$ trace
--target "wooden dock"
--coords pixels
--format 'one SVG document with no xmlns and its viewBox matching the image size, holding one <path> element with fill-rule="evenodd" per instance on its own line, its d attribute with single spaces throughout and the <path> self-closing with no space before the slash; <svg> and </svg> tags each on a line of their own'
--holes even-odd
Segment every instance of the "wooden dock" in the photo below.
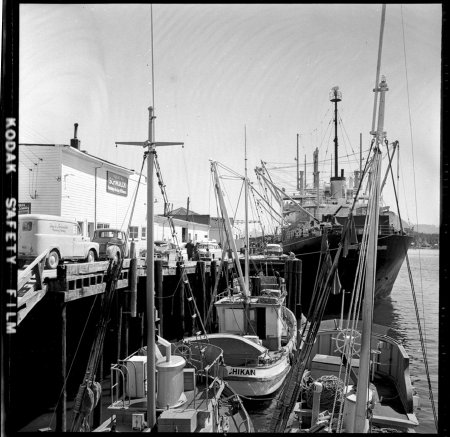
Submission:
<svg viewBox="0 0 450 437">
<path fill-rule="evenodd" d="M 105 293 L 109 261 L 101 261 L 90 263 L 67 263 L 59 265 L 56 270 L 44 270 L 45 254 L 32 264 L 18 273 L 18 320 L 17 351 L 12 360 L 17 373 L 21 377 L 16 380 L 15 398 L 11 401 L 18 408 L 29 412 L 20 419 L 25 422 L 16 425 L 22 427 L 38 415 L 45 406 L 56 405 L 54 430 L 63 432 L 68 430 L 67 404 L 74 396 L 81 380 L 90 349 L 90 344 L 95 333 L 101 298 Z M 155 260 L 155 308 L 157 312 L 159 334 L 169 340 L 176 341 L 198 329 L 197 318 L 204 320 L 217 294 L 223 293 L 232 283 L 235 271 L 232 261 L 192 261 L 167 264 L 160 260 Z M 145 259 L 125 259 L 114 291 L 114 295 L 101 362 L 96 379 L 100 382 L 109 375 L 109 364 L 125 357 L 132 351 L 144 346 L 146 337 L 145 311 L 146 305 L 146 270 Z M 250 275 L 261 271 L 265 274 L 272 274 L 274 268 L 284 276 L 285 260 L 259 260 L 250 264 Z M 94 410 L 93 425 L 101 423 L 102 410 Z M 214 325 L 215 312 L 211 311 L 211 325 L 205 326 L 208 333 Z M 192 301 L 194 301 L 199 317 L 193 317 Z M 182 269 L 187 273 L 188 281 L 183 281 Z M 27 391 L 26 404 L 21 394 Z M 134 278 L 132 267 L 135 263 L 136 267 Z"/>
<path fill-rule="evenodd" d="M 43 265 L 45 254 L 41 254 L 27 269 L 19 270 L 18 285 L 18 323 L 20 323 L 39 301 L 48 293 L 52 293 L 60 302 L 67 302 L 94 295 L 103 293 L 105 289 L 106 277 L 109 261 L 99 261 L 91 263 L 70 263 L 60 264 L 56 270 L 45 270 Z M 216 275 L 219 268 L 219 261 L 183 261 L 184 269 L 188 275 L 194 275 L 197 270 L 197 263 L 204 263 L 204 271 L 205 275 L 211 275 L 211 269 L 215 269 Z M 162 276 L 176 276 L 180 263 L 165 263 L 155 259 L 155 271 L 159 271 Z M 117 291 L 129 288 L 130 258 L 123 260 L 122 270 L 116 287 Z M 284 272 L 284 261 L 272 260 L 270 262 L 258 260 L 258 266 L 265 265 L 261 270 L 266 274 L 274 274 L 270 270 L 276 270 Z M 147 268 L 145 259 L 137 258 L 137 278 L 146 277 Z M 232 268 L 231 260 L 226 260 L 224 267 L 226 271 Z M 255 270 L 255 266 L 250 265 L 250 271 Z"/>
</svg>

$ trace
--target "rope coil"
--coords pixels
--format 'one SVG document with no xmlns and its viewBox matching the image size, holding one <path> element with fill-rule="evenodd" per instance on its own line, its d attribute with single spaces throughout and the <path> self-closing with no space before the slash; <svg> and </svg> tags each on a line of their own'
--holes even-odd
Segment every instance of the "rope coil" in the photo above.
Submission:
<svg viewBox="0 0 450 437">
<path fill-rule="evenodd" d="M 339 378 L 333 375 L 325 375 L 314 381 L 316 382 L 320 382 L 323 387 L 320 399 L 320 410 L 332 410 L 335 397 L 337 392 L 337 398 L 336 402 L 338 406 L 343 398 L 344 386 L 344 382 Z M 312 377 L 305 383 L 307 384 L 306 393 L 307 406 L 312 409 L 314 388 Z"/>
</svg>

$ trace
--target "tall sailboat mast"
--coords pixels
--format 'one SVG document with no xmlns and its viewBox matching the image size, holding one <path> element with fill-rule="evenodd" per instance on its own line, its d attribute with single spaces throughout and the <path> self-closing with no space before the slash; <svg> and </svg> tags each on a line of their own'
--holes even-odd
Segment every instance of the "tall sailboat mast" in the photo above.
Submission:
<svg viewBox="0 0 450 437">
<path fill-rule="evenodd" d="M 368 233 L 366 268 L 364 294 L 362 312 L 362 330 L 360 360 L 356 400 L 354 424 L 354 432 L 359 433 L 368 432 L 368 414 L 367 410 L 369 391 L 370 359 L 372 326 L 377 256 L 377 239 L 379 219 L 379 210 L 381 171 L 381 148 L 386 137 L 384 130 L 385 93 L 388 89 L 384 76 L 374 90 L 376 103 L 378 93 L 380 93 L 380 100 L 378 112 L 378 123 L 376 132 L 372 129 L 371 133 L 374 137 L 376 143 L 372 165 L 372 173 L 374 178 L 368 208 L 368 218 L 365 229 Z M 381 54 L 385 15 L 385 5 L 382 6 L 382 13 L 377 71 L 377 81 L 380 71 Z"/>
</svg>

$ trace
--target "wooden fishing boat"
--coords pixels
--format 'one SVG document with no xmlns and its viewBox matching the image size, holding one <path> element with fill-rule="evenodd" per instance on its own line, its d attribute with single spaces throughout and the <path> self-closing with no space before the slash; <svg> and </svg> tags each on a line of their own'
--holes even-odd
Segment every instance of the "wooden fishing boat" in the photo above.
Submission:
<svg viewBox="0 0 450 437">
<path fill-rule="evenodd" d="M 347 252 L 351 230 L 351 215 L 348 220 L 335 256 L 331 257 L 326 231 L 321 244 L 321 261 L 317 273 L 318 283 L 316 304 L 302 328 L 301 343 L 292 368 L 278 400 L 270 426 L 270 431 L 279 432 L 289 429 L 294 432 L 315 432 L 320 431 L 353 433 L 386 432 L 408 432 L 419 424 L 413 408 L 419 404 L 411 383 L 409 371 L 409 358 L 403 346 L 395 340 L 390 328 L 373 324 L 373 317 L 376 288 L 379 218 L 378 210 L 381 191 L 381 179 L 382 147 L 388 143 L 384 129 L 385 98 L 388 87 L 385 77 L 380 75 L 380 58 L 385 15 L 385 4 L 382 11 L 379 54 L 376 79 L 373 124 L 371 133 L 374 137 L 370 158 L 367 163 L 370 192 L 367 208 L 367 217 L 361 238 L 361 244 L 348 317 L 324 322 L 322 318 L 338 272 L 339 258 Z"/>
<path fill-rule="evenodd" d="M 238 253 L 232 235 L 231 225 L 222 195 L 216 161 L 212 161 L 211 166 L 221 210 L 238 277 L 228 290 L 228 295 L 214 302 L 218 321 L 218 333 L 186 338 L 182 341 L 188 346 L 202 340 L 218 346 L 223 349 L 225 367 L 223 377 L 238 394 L 249 397 L 271 396 L 282 384 L 288 373 L 290 366 L 290 357 L 296 345 L 297 331 L 297 324 L 295 316 L 285 305 L 286 290 L 284 279 L 280 277 L 260 275 L 252 279 L 252 287 L 250 287 L 249 268 L 248 232 L 246 232 L 245 257 L 245 277 L 242 271 Z M 246 230 L 248 226 L 247 207 L 246 202 Z M 247 198 L 247 177 L 244 178 Z"/>
<path fill-rule="evenodd" d="M 251 296 L 247 299 L 241 294 L 235 294 L 222 298 L 215 303 L 218 319 L 219 333 L 207 334 L 207 338 L 191 337 L 185 338 L 182 343 L 188 347 L 201 340 L 222 348 L 225 367 L 222 377 L 238 394 L 248 397 L 255 397 L 271 395 L 281 386 L 289 370 L 292 353 L 296 346 L 297 330 L 297 323 L 294 315 L 285 305 L 285 291 L 282 295 L 279 290 L 267 289 L 262 291 L 260 296 Z"/>
<path fill-rule="evenodd" d="M 354 432 L 354 415 L 358 377 L 360 373 L 360 361 L 362 322 L 358 322 L 353 330 L 342 329 L 342 323 L 339 319 L 322 321 L 309 357 L 305 363 L 306 370 L 303 375 L 301 395 L 295 406 L 293 419 L 289 429 L 305 429 L 318 424 L 327 425 L 326 418 L 333 409 L 334 398 L 332 395 L 337 386 L 337 381 L 344 382 L 338 388 L 346 398 L 343 404 L 342 431 L 347 432 Z M 396 335 L 389 327 L 373 324 L 370 341 L 369 394 L 370 418 L 372 428 L 381 428 L 385 430 L 410 432 L 419 425 L 415 412 L 419 400 L 411 383 L 409 367 L 409 357 L 401 343 L 395 340 Z M 343 363 L 342 357 L 346 344 L 352 341 L 353 353 L 346 364 Z"/>
<path fill-rule="evenodd" d="M 198 343 L 190 348 L 188 358 L 184 350 L 158 337 L 156 352 L 156 424 L 152 431 L 163 432 L 210 432 L 214 433 L 241 432 L 253 432 L 253 426 L 242 402 L 234 390 L 220 378 L 223 359 L 223 352 L 220 348 L 208 343 Z M 95 432 L 147 432 L 151 430 L 146 422 L 147 402 L 147 375 L 146 371 L 147 361 L 147 349 L 143 348 L 111 367 L 111 403 L 108 408 L 111 415 Z"/>
</svg>

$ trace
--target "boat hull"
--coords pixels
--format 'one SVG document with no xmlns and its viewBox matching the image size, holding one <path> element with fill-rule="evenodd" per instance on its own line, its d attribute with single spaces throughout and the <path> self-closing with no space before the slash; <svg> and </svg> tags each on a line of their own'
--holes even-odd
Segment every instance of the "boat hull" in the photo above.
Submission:
<svg viewBox="0 0 450 437">
<path fill-rule="evenodd" d="M 238 395 L 250 397 L 258 397 L 271 395 L 282 385 L 290 369 L 290 364 L 289 357 L 296 337 L 292 337 L 291 341 L 279 351 L 270 351 L 242 336 L 224 333 L 217 333 L 208 335 L 207 340 L 194 337 L 185 338 L 184 342 L 188 344 L 208 341 L 209 344 L 219 347 L 223 350 L 224 367 L 220 369 L 224 372 L 218 375 L 233 388 Z M 259 357 L 265 356 L 265 360 Z"/>
<path fill-rule="evenodd" d="M 283 357 L 274 365 L 262 367 L 237 367 L 227 366 L 223 378 L 239 395 L 250 397 L 258 397 L 270 395 L 277 391 L 281 386 L 285 379 L 289 371 L 290 367 L 289 361 L 287 357 Z"/>
<path fill-rule="evenodd" d="M 390 295 L 399 271 L 412 241 L 412 237 L 406 235 L 394 234 L 385 235 L 379 234 L 378 239 L 377 264 L 376 273 L 375 301 L 385 298 Z M 310 304 L 320 257 L 320 252 L 322 236 L 297 237 L 283 243 L 283 248 L 286 253 L 293 252 L 298 259 L 302 260 L 302 277 L 301 298 L 302 308 L 305 313 Z M 347 258 L 341 257 L 338 267 L 339 277 L 342 287 L 346 292 L 351 293 L 357 268 L 359 255 L 359 245 L 350 246 Z M 341 295 L 330 295 L 325 314 L 338 314 L 341 308 Z M 341 238 L 340 233 L 329 233 L 328 238 L 331 256 L 334 258 Z M 348 304 L 351 299 L 345 298 L 344 307 Z M 361 235 L 358 235 L 358 240 L 361 241 Z"/>
</svg>

